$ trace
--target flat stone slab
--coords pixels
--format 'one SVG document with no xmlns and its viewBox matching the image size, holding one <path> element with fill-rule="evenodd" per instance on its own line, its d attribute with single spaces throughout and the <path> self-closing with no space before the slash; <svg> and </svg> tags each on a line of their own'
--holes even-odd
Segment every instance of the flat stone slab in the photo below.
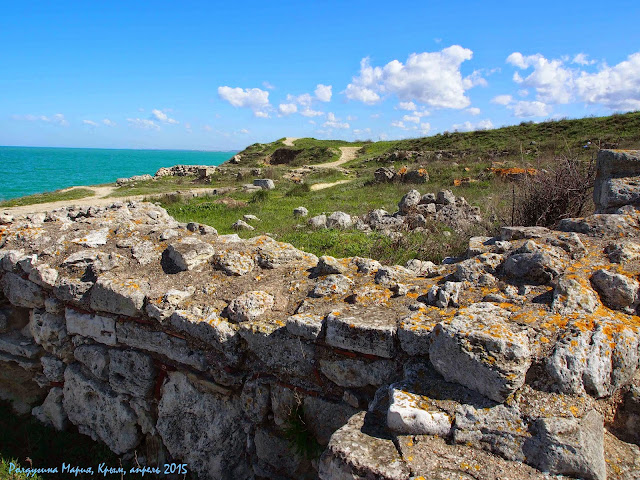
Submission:
<svg viewBox="0 0 640 480">
<path fill-rule="evenodd" d="M 353 315 L 349 312 L 333 312 L 328 315 L 326 321 L 327 328 L 326 337 L 326 343 L 330 346 L 391 359 L 395 354 L 394 338 L 397 330 L 395 317 L 389 311 L 381 310 L 368 310 L 361 315 Z"/>
</svg>

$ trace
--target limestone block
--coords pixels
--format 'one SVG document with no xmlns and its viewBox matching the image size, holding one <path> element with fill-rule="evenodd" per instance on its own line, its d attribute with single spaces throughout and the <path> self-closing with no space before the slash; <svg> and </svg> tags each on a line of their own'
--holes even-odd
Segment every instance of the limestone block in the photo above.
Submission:
<svg viewBox="0 0 640 480">
<path fill-rule="evenodd" d="M 145 281 L 130 279 L 121 279 L 100 277 L 95 284 L 91 292 L 90 303 L 92 309 L 105 312 L 132 317 L 141 315 L 145 299 L 150 289 L 149 284 Z"/>
<path fill-rule="evenodd" d="M 304 420 L 307 427 L 317 440 L 323 446 L 328 444 L 333 433 L 347 423 L 352 416 L 357 413 L 356 409 L 342 402 L 336 403 L 314 396 L 306 396 L 303 403 Z"/>
<path fill-rule="evenodd" d="M 593 313 L 600 305 L 597 294 L 593 291 L 589 283 L 575 276 L 569 275 L 562 275 L 556 281 L 553 293 L 553 297 L 552 310 L 562 315 L 567 315 L 573 313 Z"/>
<path fill-rule="evenodd" d="M 95 440 L 104 442 L 113 452 L 120 455 L 133 449 L 140 443 L 141 436 L 137 423 L 137 417 L 134 411 L 128 404 L 126 398 L 113 392 L 103 383 L 85 376 L 80 369 L 79 364 L 72 364 L 65 371 L 65 377 L 63 405 L 70 421 L 77 426 L 80 432 L 90 436 Z"/>
<path fill-rule="evenodd" d="M 54 428 L 59 431 L 65 430 L 68 422 L 68 419 L 62 403 L 63 399 L 63 388 L 55 387 L 50 389 L 48 394 L 44 402 L 41 406 L 33 408 L 31 413 L 41 422 Z"/>
<path fill-rule="evenodd" d="M 268 382 L 258 379 L 253 380 L 249 380 L 244 383 L 240 399 L 241 404 L 245 415 L 252 423 L 257 424 L 263 423 L 266 420 L 271 408 L 270 386 Z"/>
<path fill-rule="evenodd" d="M 483 275 L 487 273 L 494 274 L 496 268 L 503 262 L 503 256 L 499 254 L 487 252 L 463 261 L 458 264 L 454 273 L 454 277 L 458 282 L 467 281 L 475 283 L 479 281 Z"/>
<path fill-rule="evenodd" d="M 67 332 L 73 335 L 80 335 L 91 338 L 101 343 L 108 345 L 115 345 L 116 341 L 115 318 L 108 317 L 95 314 L 83 313 L 70 308 L 66 308 L 65 313 Z"/>
<path fill-rule="evenodd" d="M 328 275 L 320 279 L 310 293 L 310 296 L 318 298 L 334 295 L 343 295 L 347 294 L 353 285 L 353 281 L 344 275 L 338 274 L 331 274 L 333 275 Z"/>
<path fill-rule="evenodd" d="M 429 435 L 437 435 L 448 438 L 452 425 L 453 419 L 445 412 L 429 404 L 428 398 L 406 390 L 396 383 L 389 387 L 389 406 L 386 419 L 388 428 L 393 431 L 400 434 Z"/>
<path fill-rule="evenodd" d="M 343 315 L 332 312 L 327 317 L 326 322 L 327 326 L 326 339 L 327 344 L 335 347 L 378 356 L 392 359 L 395 352 L 394 339 L 396 331 L 396 320 L 378 312 L 357 318 Z"/>
<path fill-rule="evenodd" d="M 410 212 L 417 207 L 420 202 L 421 198 L 421 194 L 416 190 L 411 190 L 404 195 L 398 204 L 398 208 L 401 214 L 406 214 Z"/>
<path fill-rule="evenodd" d="M 464 282 L 454 282 L 446 281 L 442 286 L 436 285 L 432 286 L 427 293 L 427 300 L 428 304 L 442 308 L 446 308 L 450 306 L 457 307 L 458 305 L 459 297 L 464 288 Z"/>
<path fill-rule="evenodd" d="M 45 377 L 51 382 L 64 382 L 64 371 L 67 365 L 61 360 L 52 355 L 43 355 L 40 359 L 42 366 L 42 370 Z"/>
<path fill-rule="evenodd" d="M 449 381 L 456 382 L 480 393 L 498 402 L 502 402 L 524 383 L 526 373 L 531 363 L 531 356 L 528 336 L 523 332 L 516 331 L 506 320 L 510 313 L 491 304 L 479 303 L 457 314 L 449 324 L 440 323 L 435 327 L 429 352 L 429 357 L 434 367 Z"/>
<path fill-rule="evenodd" d="M 313 229 L 327 228 L 327 216 L 323 214 L 317 216 L 315 216 L 309 219 L 308 223 Z"/>
<path fill-rule="evenodd" d="M 170 454 L 188 464 L 190 470 L 195 472 L 199 478 L 210 479 L 232 480 L 242 478 L 250 478 L 248 462 L 245 456 L 246 436 L 242 427 L 244 423 L 241 405 L 239 399 L 209 392 L 205 393 L 198 390 L 182 372 L 170 372 L 168 380 L 163 386 L 161 399 L 158 405 L 158 419 L 156 428 Z"/>
<path fill-rule="evenodd" d="M 275 432 L 269 429 L 260 427 L 255 430 L 254 442 L 258 459 L 274 468 L 278 473 L 285 474 L 290 478 L 303 478 L 304 470 L 305 467 L 309 468 L 303 456 L 292 450 L 290 442 L 285 438 L 279 435 Z"/>
<path fill-rule="evenodd" d="M 242 322 L 251 321 L 256 319 L 268 311 L 271 310 L 274 304 L 274 296 L 264 291 L 250 291 L 234 299 L 227 307 L 229 318 L 236 323 Z"/>
<path fill-rule="evenodd" d="M 533 426 L 536 432 L 535 437 L 525 445 L 526 462 L 545 472 L 557 475 L 565 474 L 590 480 L 605 480 L 607 476 L 604 454 L 604 434 L 603 417 L 596 410 L 592 410 L 582 418 L 569 418 L 551 417 L 538 419 Z"/>
<path fill-rule="evenodd" d="M 273 180 L 271 179 L 254 179 L 253 181 L 253 185 L 261 188 L 265 190 L 270 190 L 275 189 L 275 184 Z"/>
<path fill-rule="evenodd" d="M 239 230 L 252 231 L 256 228 L 252 226 L 243 220 L 239 219 L 234 223 L 230 226 L 235 230 Z"/>
<path fill-rule="evenodd" d="M 596 167 L 597 171 L 593 195 L 597 211 L 604 212 L 624 205 L 640 203 L 640 151 L 601 150 L 598 154 Z"/>
<path fill-rule="evenodd" d="M 599 294 L 604 304 L 614 309 L 622 310 L 629 309 L 633 311 L 640 300 L 639 296 L 640 282 L 626 276 L 608 271 L 608 270 L 601 269 L 594 272 L 591 278 L 591 282 Z"/>
<path fill-rule="evenodd" d="M 81 345 L 75 348 L 74 353 L 75 359 L 81 363 L 99 380 L 108 381 L 109 377 L 109 352 L 107 348 L 101 345 Z"/>
<path fill-rule="evenodd" d="M 68 359 L 72 358 L 72 349 L 71 340 L 67 332 L 65 317 L 64 315 L 54 314 L 49 313 L 44 310 L 34 309 L 30 315 L 29 330 L 35 341 L 47 351 L 61 358 Z"/>
<path fill-rule="evenodd" d="M 326 224 L 327 228 L 344 229 L 350 228 L 353 223 L 351 216 L 344 212 L 338 211 L 332 213 L 327 219 Z"/>
<path fill-rule="evenodd" d="M 6 272 L 2 280 L 4 296 L 14 305 L 19 307 L 34 308 L 44 308 L 44 292 L 41 287 L 30 281 L 26 280 L 11 272 Z"/>
<path fill-rule="evenodd" d="M 0 352 L 5 352 L 12 355 L 29 359 L 35 359 L 42 351 L 39 345 L 33 342 L 33 340 L 20 334 L 18 331 L 15 331 L 0 335 Z"/>
<path fill-rule="evenodd" d="M 76 305 L 89 306 L 90 290 L 93 285 L 91 282 L 85 282 L 68 278 L 59 278 L 56 285 L 53 290 L 54 296 L 59 300 L 65 303 L 72 303 Z"/>
<path fill-rule="evenodd" d="M 511 255 L 505 260 L 503 270 L 504 275 L 509 279 L 517 282 L 521 282 L 533 284 L 543 284 L 547 283 L 560 274 L 565 269 L 561 261 L 542 251 L 537 252 L 519 253 L 515 253 Z"/>
<path fill-rule="evenodd" d="M 257 262 L 260 267 L 270 269 L 300 264 L 305 265 L 314 265 L 318 260 L 316 256 L 305 252 L 296 248 L 289 244 L 275 241 L 269 237 L 263 236 L 254 239 L 257 249 Z"/>
<path fill-rule="evenodd" d="M 371 362 L 367 362 L 355 359 L 346 359 L 330 360 L 320 359 L 320 370 L 329 380 L 342 387 L 355 388 L 364 387 L 370 385 L 375 387 L 388 383 L 392 379 L 396 372 L 395 366 L 393 362 L 388 360 L 379 360 Z"/>
<path fill-rule="evenodd" d="M 208 262 L 212 258 L 215 253 L 214 248 L 209 244 L 201 241 L 185 240 L 184 241 L 170 244 L 165 250 L 162 255 L 163 260 L 166 264 L 168 273 L 175 273 L 183 271 L 188 271 L 197 269 Z"/>
<path fill-rule="evenodd" d="M 318 262 L 313 272 L 317 275 L 344 274 L 347 270 L 346 266 L 344 265 L 335 258 L 331 256 L 322 256 L 318 258 Z"/>
<path fill-rule="evenodd" d="M 204 353 L 189 346 L 186 341 L 166 334 L 162 332 L 152 331 L 138 325 L 126 322 L 117 324 L 116 329 L 117 340 L 119 344 L 123 344 L 138 349 L 162 355 L 174 361 L 194 368 L 201 371 L 207 370 L 208 366 Z"/>
<path fill-rule="evenodd" d="M 611 243 L 605 247 L 605 252 L 612 263 L 623 263 L 636 260 L 640 257 L 640 244 L 629 240 Z"/>
<path fill-rule="evenodd" d="M 138 397 L 146 397 L 150 395 L 154 386 L 155 372 L 152 358 L 148 355 L 132 350 L 123 350 L 111 349 L 109 352 L 109 364 L 108 371 L 109 383 L 111 387 L 115 392 L 129 394 Z"/>
<path fill-rule="evenodd" d="M 215 313 L 209 315 L 205 317 L 185 310 L 178 310 L 172 314 L 169 321 L 172 327 L 178 331 L 186 333 L 222 351 L 230 359 L 235 359 L 238 354 L 236 350 L 238 346 L 239 338 L 236 326 L 230 323 Z"/>
<path fill-rule="evenodd" d="M 58 276 L 58 272 L 47 264 L 43 263 L 34 266 L 31 270 L 29 274 L 29 280 L 34 283 L 42 287 L 50 289 L 54 287 L 56 283 Z"/>
<path fill-rule="evenodd" d="M 313 341 L 317 339 L 321 332 L 324 320 L 323 315 L 317 315 L 301 313 L 288 317 L 286 323 L 286 328 L 290 334 L 301 337 L 305 339 Z"/>
<path fill-rule="evenodd" d="M 227 275 L 240 276 L 244 275 L 252 271 L 255 267 L 255 263 L 252 255 L 243 252 L 229 251 L 230 252 L 224 251 L 214 255 L 213 260 L 214 266 L 218 269 L 224 271 Z"/>
<path fill-rule="evenodd" d="M 369 427 L 365 424 L 365 412 L 360 412 L 352 417 L 347 424 L 333 434 L 329 443 L 320 459 L 318 473 L 320 480 L 352 479 L 359 480 L 370 479 L 401 480 L 408 480 L 411 476 L 410 470 L 403 461 L 390 437 L 381 432 L 373 426 Z"/>
</svg>

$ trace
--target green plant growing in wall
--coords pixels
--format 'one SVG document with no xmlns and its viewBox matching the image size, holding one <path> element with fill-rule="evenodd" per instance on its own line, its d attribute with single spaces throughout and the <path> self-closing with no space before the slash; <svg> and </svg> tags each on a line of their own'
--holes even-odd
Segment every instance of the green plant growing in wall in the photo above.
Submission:
<svg viewBox="0 0 640 480">
<path fill-rule="evenodd" d="M 297 454 L 307 459 L 313 459 L 318 457 L 322 452 L 322 448 L 310 430 L 309 430 L 304 418 L 304 409 L 301 401 L 298 401 L 295 407 L 291 409 L 291 412 L 285 424 L 284 433 L 285 437 L 289 442 L 291 449 Z"/>
</svg>

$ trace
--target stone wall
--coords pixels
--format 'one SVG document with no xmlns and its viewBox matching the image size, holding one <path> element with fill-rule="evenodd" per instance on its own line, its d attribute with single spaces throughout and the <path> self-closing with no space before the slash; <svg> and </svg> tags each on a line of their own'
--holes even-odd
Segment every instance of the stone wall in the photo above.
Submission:
<svg viewBox="0 0 640 480">
<path fill-rule="evenodd" d="M 592 479 L 640 478 L 640 389 L 639 358 L 640 218 L 635 208 L 564 221 L 559 232 L 537 227 L 505 227 L 498 238 L 472 237 L 466 257 L 441 265 L 413 260 L 402 266 L 385 266 L 366 258 L 319 258 L 264 236 L 242 241 L 237 235 L 219 235 L 211 226 L 178 223 L 157 205 L 116 203 L 106 208 L 71 208 L 19 218 L 0 216 L 0 396 L 58 429 L 76 428 L 126 458 L 136 452 L 139 463 L 151 466 L 173 460 L 183 462 L 200 478 L 443 479 L 542 479 L 554 475 Z M 607 151 L 599 167 L 605 171 Z"/>
</svg>

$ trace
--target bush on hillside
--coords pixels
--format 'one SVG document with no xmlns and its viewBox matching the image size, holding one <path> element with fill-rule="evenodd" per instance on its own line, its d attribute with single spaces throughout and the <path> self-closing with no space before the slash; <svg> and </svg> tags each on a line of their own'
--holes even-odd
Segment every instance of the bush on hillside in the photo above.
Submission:
<svg viewBox="0 0 640 480">
<path fill-rule="evenodd" d="M 512 225 L 554 227 L 562 219 L 582 216 L 587 213 L 587 209 L 593 205 L 591 199 L 595 176 L 595 162 L 592 160 L 588 162 L 581 161 L 574 157 L 569 158 L 564 157 L 555 168 L 540 171 L 537 175 L 528 177 L 515 188 L 512 210 Z"/>
</svg>

